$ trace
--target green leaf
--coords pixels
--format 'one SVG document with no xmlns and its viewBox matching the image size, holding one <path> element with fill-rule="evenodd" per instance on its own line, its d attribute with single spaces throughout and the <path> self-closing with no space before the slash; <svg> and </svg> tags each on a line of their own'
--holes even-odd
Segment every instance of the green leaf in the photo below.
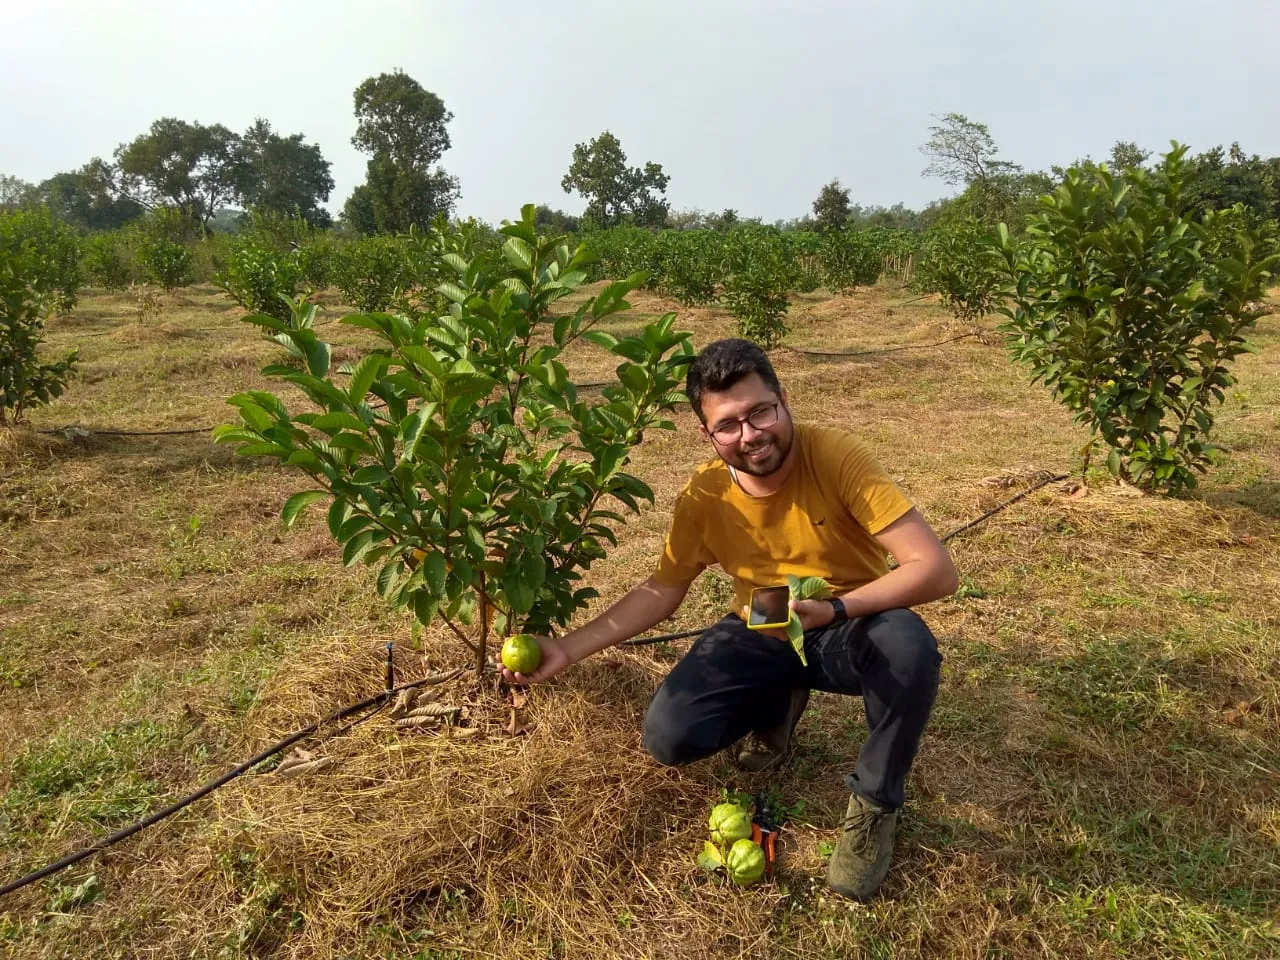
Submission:
<svg viewBox="0 0 1280 960">
<path fill-rule="evenodd" d="M 336 496 L 327 513 L 327 523 L 329 531 L 335 540 L 339 540 L 339 533 L 343 524 L 351 516 L 351 508 L 348 502 Z"/>
<path fill-rule="evenodd" d="M 353 405 L 358 404 L 364 399 L 373 383 L 390 362 L 389 358 L 381 354 L 370 354 L 361 359 L 353 369 L 348 389 L 348 394 Z"/>
<path fill-rule="evenodd" d="M 804 648 L 804 640 L 803 629 L 797 617 L 793 612 L 788 622 L 786 629 L 792 645 L 799 657 L 802 664 L 807 665 L 807 661 Z"/>
<path fill-rule="evenodd" d="M 503 586 L 506 598 L 513 612 L 520 614 L 526 613 L 532 608 L 535 598 L 535 593 L 532 587 L 517 575 L 510 575 L 503 580 Z"/>
<path fill-rule="evenodd" d="M 368 430 L 368 426 L 358 418 L 351 414 L 344 411 L 335 411 L 320 416 L 311 421 L 309 425 L 315 429 L 332 436 L 342 430 L 353 430 L 360 434 L 364 434 Z"/>
<path fill-rule="evenodd" d="M 533 258 L 531 249 L 525 241 L 513 236 L 509 238 L 502 248 L 504 256 L 512 266 L 519 267 L 529 270 L 533 269 Z"/>
<path fill-rule="evenodd" d="M 444 596 L 447 571 L 447 562 L 444 554 L 433 549 L 427 555 L 423 562 L 424 578 L 433 595 L 440 598 Z"/>
<path fill-rule="evenodd" d="M 343 552 L 343 562 L 345 566 L 351 567 L 377 546 L 380 541 L 386 537 L 385 532 L 376 530 L 367 530 L 358 534 L 345 544 Z"/>
<path fill-rule="evenodd" d="M 290 529 L 302 511 L 309 505 L 328 496 L 328 491 L 322 490 L 310 490 L 293 494 L 286 501 L 282 511 L 282 519 L 285 529 Z"/>
<path fill-rule="evenodd" d="M 402 446 L 400 458 L 402 462 L 412 460 L 428 423 L 438 407 L 436 403 L 428 403 L 421 406 L 402 421 L 399 434 Z"/>
<path fill-rule="evenodd" d="M 831 595 L 831 589 L 829 583 L 821 577 L 808 577 L 802 579 L 789 574 L 787 578 L 791 599 L 802 600 L 818 598 L 822 599 Z"/>
<path fill-rule="evenodd" d="M 439 601 L 424 591 L 418 591 L 413 594 L 411 603 L 416 620 L 423 625 L 429 625 L 434 618 L 439 608 Z"/>
<path fill-rule="evenodd" d="M 392 478 L 392 474 L 380 465 L 369 465 L 356 470 L 351 477 L 353 483 L 360 485 L 374 484 L 373 485 L 381 484 Z"/>
<path fill-rule="evenodd" d="M 697 858 L 697 865 L 706 872 L 713 872 L 725 866 L 722 851 L 712 841 L 705 841 L 703 849 Z"/>
<path fill-rule="evenodd" d="M 580 335 L 582 339 L 611 351 L 618 345 L 618 339 L 607 332 L 595 330 L 589 330 Z"/>
</svg>

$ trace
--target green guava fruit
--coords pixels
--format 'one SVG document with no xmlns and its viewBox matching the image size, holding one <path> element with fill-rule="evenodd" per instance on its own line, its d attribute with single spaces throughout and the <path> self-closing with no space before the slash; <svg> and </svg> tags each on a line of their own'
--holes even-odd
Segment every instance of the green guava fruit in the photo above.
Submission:
<svg viewBox="0 0 1280 960">
<path fill-rule="evenodd" d="M 543 653 L 537 638 L 530 634 L 517 634 L 507 638 L 502 646 L 500 658 L 504 666 L 514 673 L 528 675 L 537 670 L 543 659 Z"/>
<path fill-rule="evenodd" d="M 750 815 L 747 810 L 735 803 L 721 803 L 713 808 L 709 818 L 708 824 L 713 842 L 723 846 L 744 838 L 750 837 L 752 832 Z"/>
<path fill-rule="evenodd" d="M 739 886 L 747 886 L 758 881 L 765 873 L 766 861 L 764 851 L 759 845 L 749 839 L 738 839 L 733 844 L 725 858 L 725 866 L 730 878 Z"/>
</svg>

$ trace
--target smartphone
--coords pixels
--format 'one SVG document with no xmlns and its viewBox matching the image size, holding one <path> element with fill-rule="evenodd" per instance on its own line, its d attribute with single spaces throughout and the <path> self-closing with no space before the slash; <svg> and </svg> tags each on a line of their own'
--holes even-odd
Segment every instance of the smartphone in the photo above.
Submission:
<svg viewBox="0 0 1280 960">
<path fill-rule="evenodd" d="M 788 586 L 755 588 L 752 592 L 748 614 L 747 626 L 751 629 L 761 630 L 786 627 L 792 614 L 789 608 L 790 592 Z"/>
</svg>

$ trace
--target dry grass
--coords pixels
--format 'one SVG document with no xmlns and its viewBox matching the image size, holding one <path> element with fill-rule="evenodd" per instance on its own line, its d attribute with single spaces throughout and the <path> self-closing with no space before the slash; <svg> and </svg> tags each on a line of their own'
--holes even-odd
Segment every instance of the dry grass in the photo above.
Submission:
<svg viewBox="0 0 1280 960">
<path fill-rule="evenodd" d="M 251 776 L 92 862 L 0 902 L 0 956 L 33 957 L 904 957 L 1274 957 L 1280 950 L 1280 585 L 1280 444 L 1280 317 L 1264 318 L 1220 421 L 1231 458 L 1192 499 L 1138 497 L 1094 475 L 1083 499 L 1051 485 L 951 544 L 965 582 L 957 597 L 924 609 L 946 653 L 942 692 L 911 781 L 896 865 L 877 903 L 854 906 L 824 893 L 822 858 L 845 802 L 841 779 L 861 743 L 861 707 L 853 700 L 818 694 L 800 729 L 797 759 L 769 784 L 793 810 L 778 883 L 738 893 L 705 881 L 693 864 L 707 808 L 727 789 L 759 789 L 717 759 L 674 771 L 653 765 L 638 745 L 644 704 L 683 646 L 609 651 L 532 694 L 527 736 L 504 736 L 501 706 L 455 682 L 482 734 L 465 740 L 395 732 L 383 714 L 311 749 L 338 762 L 314 777 Z M 4 877 L 29 869 L 181 793 L 282 734 L 378 688 L 381 642 L 395 638 L 403 676 L 465 659 L 446 637 L 428 634 L 422 654 L 409 650 L 407 622 L 381 608 L 365 571 L 344 571 L 317 516 L 282 535 L 277 509 L 303 478 L 232 457 L 203 437 L 68 437 L 19 432 L 0 443 L 0 843 Z M 1083 435 L 997 348 L 962 342 L 846 361 L 776 356 L 799 418 L 848 426 L 864 437 L 941 531 L 957 526 L 1015 491 L 981 481 L 1006 471 L 1070 468 Z M 208 426 L 228 418 L 225 396 L 266 383 L 256 371 L 273 353 L 212 290 L 196 288 L 165 304 L 157 322 L 137 324 L 127 296 L 95 296 L 53 327 L 54 346 L 80 345 L 84 372 L 63 400 L 36 415 L 37 426 L 83 425 L 145 430 Z M 839 299 L 807 294 L 792 307 L 793 345 L 828 350 L 931 343 L 957 332 L 936 305 L 882 288 Z M 685 413 L 680 432 L 648 438 L 634 465 L 656 490 L 658 505 L 628 525 L 618 551 L 590 574 L 606 605 L 650 570 L 673 498 L 694 465 L 708 456 Z M 674 310 L 702 343 L 733 330 L 726 315 L 637 294 L 634 315 Z M 671 627 L 696 628 L 719 614 L 727 593 L 712 572 L 696 584 Z M 605 377 L 613 364 L 585 350 L 568 364 L 579 380 Z M 331 327 L 342 350 L 359 352 L 361 332 Z M 631 330 L 642 317 L 621 315 L 610 327 Z M 92 873 L 102 892 L 73 891 Z"/>
</svg>

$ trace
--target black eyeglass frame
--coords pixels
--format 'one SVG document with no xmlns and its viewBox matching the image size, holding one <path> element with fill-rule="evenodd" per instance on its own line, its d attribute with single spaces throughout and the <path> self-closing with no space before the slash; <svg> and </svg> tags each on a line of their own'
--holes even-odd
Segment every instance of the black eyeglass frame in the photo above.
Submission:
<svg viewBox="0 0 1280 960">
<path fill-rule="evenodd" d="M 757 430 L 765 430 L 775 425 L 778 421 L 778 407 L 782 404 L 780 399 L 770 404 L 755 409 L 746 417 L 723 421 L 713 429 L 709 427 L 708 432 L 712 439 L 722 445 L 726 446 L 737 442 L 741 439 L 743 423 L 749 423 Z M 730 426 L 737 428 L 732 438 L 727 440 L 721 438 L 716 435 L 724 428 Z M 773 417 L 766 424 L 758 424 L 752 419 L 767 412 Z"/>
</svg>

